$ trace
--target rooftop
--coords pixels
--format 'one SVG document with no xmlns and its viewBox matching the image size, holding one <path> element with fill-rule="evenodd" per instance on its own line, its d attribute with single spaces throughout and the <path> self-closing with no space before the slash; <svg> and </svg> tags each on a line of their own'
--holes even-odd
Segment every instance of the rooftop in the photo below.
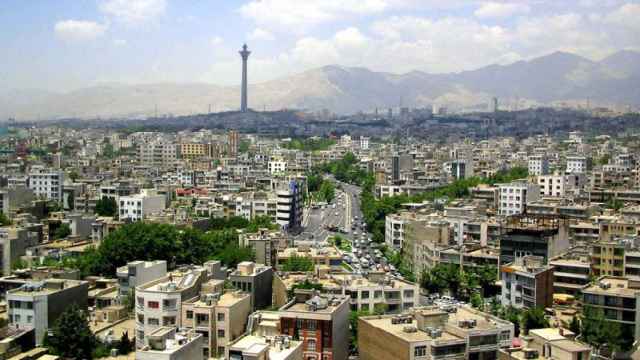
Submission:
<svg viewBox="0 0 640 360">
<path fill-rule="evenodd" d="M 48 279 L 41 282 L 28 282 L 16 289 L 8 291 L 8 295 L 21 296 L 37 296 L 48 295 L 73 287 L 82 285 L 87 283 L 86 281 L 59 279 Z"/>
<path fill-rule="evenodd" d="M 392 322 L 393 315 L 385 315 L 383 316 L 377 316 L 361 317 L 360 320 L 366 322 L 372 326 L 383 330 L 397 337 L 399 337 L 409 342 L 422 342 L 433 341 L 446 343 L 449 342 L 460 342 L 465 343 L 464 339 L 453 334 L 443 331 L 440 337 L 432 337 L 431 334 L 421 330 L 415 331 L 405 331 L 412 327 L 417 329 L 417 321 L 412 318 L 410 322 L 396 323 Z"/>
<path fill-rule="evenodd" d="M 301 345 L 301 341 L 295 341 L 288 338 L 286 340 L 282 339 L 282 346 L 280 346 L 281 341 L 272 341 L 275 339 L 267 339 L 266 337 L 251 335 L 246 335 L 230 345 L 230 348 L 234 350 L 243 351 L 243 353 L 254 354 L 259 354 L 266 349 L 268 348 L 269 360 L 279 360 L 288 359 L 297 349 Z"/>
<path fill-rule="evenodd" d="M 614 295 L 626 297 L 635 297 L 635 294 L 640 291 L 640 281 L 628 279 L 623 277 L 603 276 L 594 284 L 587 285 L 583 289 L 583 293 L 586 292 L 607 295 Z"/>
</svg>

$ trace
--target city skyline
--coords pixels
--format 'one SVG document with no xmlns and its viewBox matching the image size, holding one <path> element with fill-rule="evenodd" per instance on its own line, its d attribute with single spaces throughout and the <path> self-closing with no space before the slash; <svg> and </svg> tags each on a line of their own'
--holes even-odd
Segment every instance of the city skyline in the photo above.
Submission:
<svg viewBox="0 0 640 360">
<path fill-rule="evenodd" d="M 0 91 L 25 88 L 64 92 L 96 84 L 123 83 L 203 82 L 224 85 L 238 85 L 236 48 L 238 43 L 249 41 L 260 55 L 254 58 L 249 66 L 252 84 L 331 64 L 366 67 L 376 71 L 399 73 L 415 70 L 436 73 L 470 70 L 494 63 L 502 64 L 547 54 L 556 51 L 567 51 L 596 60 L 622 49 L 639 50 L 637 18 L 640 13 L 640 4 L 630 1 L 573 1 L 560 4 L 547 1 L 524 2 L 432 1 L 395 0 L 367 0 L 346 4 L 333 1 L 309 1 L 302 3 L 282 0 L 228 2 L 205 2 L 187 5 L 169 0 L 101 1 L 42 3 L 3 2 L 0 18 L 7 28 L 0 36 L 7 49 L 6 65 L 0 75 Z"/>
</svg>

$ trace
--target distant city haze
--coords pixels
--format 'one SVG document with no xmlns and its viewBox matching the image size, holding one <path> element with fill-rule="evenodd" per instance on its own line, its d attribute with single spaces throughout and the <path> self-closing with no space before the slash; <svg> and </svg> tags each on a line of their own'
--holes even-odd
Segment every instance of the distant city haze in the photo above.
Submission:
<svg viewBox="0 0 640 360">
<path fill-rule="evenodd" d="M 438 103 L 459 110 L 487 107 L 493 96 L 504 106 L 516 108 L 552 102 L 585 103 L 624 107 L 637 106 L 637 92 L 627 90 L 635 82 L 633 64 L 619 63 L 636 59 L 628 52 L 640 50 L 640 4 L 630 0 L 523 1 L 429 0 L 254 0 L 188 2 L 173 0 L 113 0 L 34 2 L 7 0 L 0 5 L 0 40 L 3 45 L 3 65 L 0 71 L 0 116 L 22 119 L 44 119 L 61 117 L 146 116 L 158 114 L 186 114 L 240 109 L 241 63 L 237 51 L 244 42 L 254 51 L 248 64 L 250 93 L 247 106 L 253 109 L 276 109 L 285 108 L 326 109 L 340 113 L 372 110 L 376 107 L 423 106 Z M 559 52 L 573 54 L 580 58 L 566 57 L 568 63 L 540 66 L 533 60 Z M 534 74 L 520 62 L 529 62 L 538 71 L 561 70 L 552 74 Z M 556 79 L 549 89 L 540 89 L 538 82 Z M 522 72 L 524 78 L 513 78 L 511 71 Z M 604 88 L 597 92 L 593 85 L 598 82 Z M 468 79 L 468 74 L 478 74 L 479 78 Z M 492 68 L 492 64 L 515 66 Z"/>
</svg>

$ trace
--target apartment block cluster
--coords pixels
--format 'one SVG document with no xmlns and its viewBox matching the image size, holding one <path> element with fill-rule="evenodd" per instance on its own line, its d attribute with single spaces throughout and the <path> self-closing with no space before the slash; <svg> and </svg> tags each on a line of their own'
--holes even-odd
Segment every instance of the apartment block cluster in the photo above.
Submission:
<svg viewBox="0 0 640 360">
<path fill-rule="evenodd" d="M 561 325 L 531 330 L 526 337 L 517 337 L 512 323 L 463 304 L 448 306 L 428 304 L 419 284 L 423 273 L 442 263 L 461 268 L 495 268 L 497 299 L 502 306 L 520 309 L 564 307 L 575 312 L 579 305 L 603 309 L 607 321 L 619 323 L 626 338 L 640 341 L 640 147 L 638 141 L 570 132 L 561 138 L 542 135 L 526 139 L 504 138 L 479 141 L 450 139 L 444 144 L 398 141 L 376 142 L 365 136 L 331 135 L 333 142 L 327 149 L 308 151 L 293 149 L 294 139 L 276 139 L 229 131 L 132 132 L 96 129 L 33 128 L 16 130 L 0 141 L 5 149 L 0 156 L 0 210 L 5 221 L 0 228 L 0 293 L 7 324 L 1 335 L 0 355 L 4 358 L 41 350 L 46 337 L 63 312 L 73 304 L 87 311 L 91 330 L 102 343 L 113 343 L 126 334 L 133 339 L 136 359 L 199 360 L 203 359 L 344 360 L 357 355 L 362 359 L 588 359 L 593 349 Z M 356 155 L 356 166 L 373 174 L 375 198 L 406 195 L 400 210 L 384 218 L 384 245 L 407 265 L 416 283 L 382 267 L 360 271 L 346 264 L 347 250 L 304 232 L 310 213 L 307 174 L 314 166 L 342 158 L 348 153 Z M 206 230 L 211 219 L 269 219 L 277 228 L 238 232 L 238 246 L 251 248 L 253 259 L 226 267 L 219 261 L 177 266 L 174 259 L 136 260 L 120 263 L 113 277 L 84 276 L 76 269 L 47 266 L 47 260 L 76 256 L 102 243 L 114 230 L 134 222 L 159 223 Z M 313 265 L 306 271 L 286 271 L 287 265 L 302 257 Z M 358 318 L 356 339 L 352 314 L 366 314 Z M 456 186 L 457 196 L 439 190 Z M 413 197 L 431 191 L 438 195 L 426 198 Z M 352 232 L 344 241 L 357 240 Z"/>
</svg>

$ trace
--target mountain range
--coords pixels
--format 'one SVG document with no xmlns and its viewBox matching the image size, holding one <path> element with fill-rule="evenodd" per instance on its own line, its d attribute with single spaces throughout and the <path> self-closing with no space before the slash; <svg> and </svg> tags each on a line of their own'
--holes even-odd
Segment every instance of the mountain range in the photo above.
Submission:
<svg viewBox="0 0 640 360">
<path fill-rule="evenodd" d="M 571 106 L 640 106 L 640 52 L 621 51 L 599 61 L 593 61 L 567 52 L 558 52 L 526 61 L 520 61 L 507 65 L 491 65 L 474 70 L 447 74 L 434 74 L 418 71 L 401 74 L 375 72 L 365 68 L 333 65 L 313 69 L 297 74 L 249 86 L 249 104 L 256 110 L 289 108 L 315 110 L 325 109 L 343 114 L 402 106 L 421 107 L 436 105 L 458 110 L 487 110 L 493 97 L 499 98 L 500 108 L 507 108 L 565 104 Z M 240 88 L 200 83 L 187 83 L 181 84 L 160 83 L 140 85 L 108 84 L 84 88 L 65 93 L 55 93 L 38 90 L 19 90 L 0 94 L 0 119 L 13 117 L 19 120 L 54 119 L 65 117 L 89 118 L 138 117 L 166 114 L 180 115 L 207 112 L 211 104 L 213 111 L 236 110 L 239 106 Z"/>
</svg>

